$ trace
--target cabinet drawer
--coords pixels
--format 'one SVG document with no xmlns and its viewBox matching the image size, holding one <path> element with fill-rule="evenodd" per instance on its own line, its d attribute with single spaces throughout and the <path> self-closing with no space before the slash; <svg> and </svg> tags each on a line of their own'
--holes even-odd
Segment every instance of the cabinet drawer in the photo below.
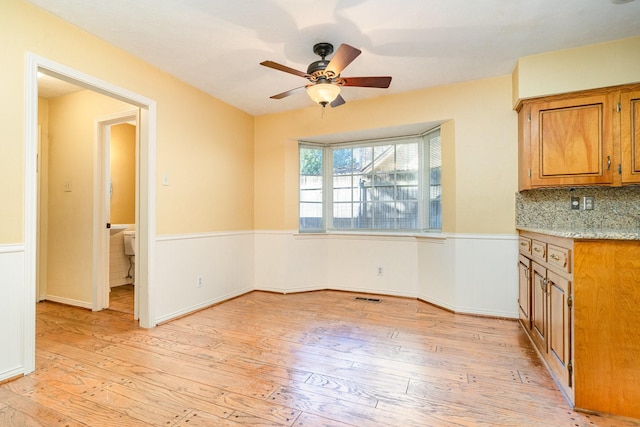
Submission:
<svg viewBox="0 0 640 427">
<path fill-rule="evenodd" d="M 548 263 L 554 266 L 556 266 L 567 272 L 571 272 L 570 253 L 569 249 L 564 248 L 556 246 L 549 244 L 547 249 L 548 255 Z"/>
<path fill-rule="evenodd" d="M 544 261 L 546 261 L 547 251 L 547 244 L 536 240 L 532 240 L 532 248 L 531 248 L 533 256 L 540 259 Z"/>
<path fill-rule="evenodd" d="M 531 253 L 531 240 L 530 238 L 520 237 L 519 240 L 519 252 L 521 253 L 530 255 Z"/>
</svg>

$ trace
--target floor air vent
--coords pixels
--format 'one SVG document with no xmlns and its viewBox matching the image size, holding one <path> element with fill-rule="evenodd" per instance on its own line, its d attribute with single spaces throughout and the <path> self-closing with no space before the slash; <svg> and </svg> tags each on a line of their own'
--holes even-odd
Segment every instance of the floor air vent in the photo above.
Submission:
<svg viewBox="0 0 640 427">
<path fill-rule="evenodd" d="M 374 302 L 381 302 L 381 299 L 377 298 L 358 297 L 355 297 L 355 300 L 365 301 Z"/>
</svg>

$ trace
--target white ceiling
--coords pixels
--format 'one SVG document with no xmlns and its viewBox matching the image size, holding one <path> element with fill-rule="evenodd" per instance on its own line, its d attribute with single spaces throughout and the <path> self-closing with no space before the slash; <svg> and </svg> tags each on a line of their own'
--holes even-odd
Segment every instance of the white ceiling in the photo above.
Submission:
<svg viewBox="0 0 640 427">
<path fill-rule="evenodd" d="M 343 88 L 342 94 L 347 101 L 512 73 L 517 57 L 640 35 L 640 1 L 614 0 L 284 0 L 92 0 L 28 0 L 40 7 L 212 95 L 253 115 L 258 115 L 311 106 L 312 102 L 304 92 L 279 100 L 271 100 L 269 96 L 307 84 L 306 79 L 261 66 L 260 62 L 268 59 L 305 72 L 308 64 L 319 59 L 311 49 L 316 42 L 331 42 L 336 48 L 344 42 L 362 50 L 362 54 L 341 73 L 344 77 L 389 75 L 393 77 L 390 89 Z"/>
</svg>

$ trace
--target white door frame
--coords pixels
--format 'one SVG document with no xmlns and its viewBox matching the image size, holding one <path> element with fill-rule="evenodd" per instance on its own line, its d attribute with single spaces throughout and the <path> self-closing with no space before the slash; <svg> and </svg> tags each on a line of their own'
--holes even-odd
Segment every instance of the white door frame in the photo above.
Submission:
<svg viewBox="0 0 640 427">
<path fill-rule="evenodd" d="M 94 198 L 94 230 L 97 234 L 93 237 L 100 242 L 96 247 L 98 252 L 94 258 L 93 270 L 96 275 L 94 279 L 97 283 L 93 293 L 93 310 L 100 310 L 109 307 L 109 299 L 110 285 L 109 280 L 110 230 L 106 229 L 106 223 L 110 223 L 110 156 L 111 126 L 126 123 L 134 122 L 136 127 L 135 150 L 135 213 L 134 220 L 137 225 L 140 219 L 138 214 L 140 180 L 138 163 L 140 159 L 139 119 L 140 115 L 139 109 L 135 109 L 116 113 L 96 118 L 95 127 L 96 154 L 94 169 L 97 173 L 95 182 L 94 193 L 97 199 Z M 139 286 L 134 290 L 134 319 L 139 319 Z M 138 269 L 134 269 L 134 275 L 138 276 Z M 137 278 L 134 278 L 134 283 L 138 283 Z"/>
<path fill-rule="evenodd" d="M 139 207 L 137 213 L 137 243 L 140 255 L 136 257 L 140 290 L 139 313 L 140 326 L 147 328 L 157 325 L 154 314 L 153 295 L 155 276 L 156 205 L 156 128 L 157 110 L 156 101 L 32 53 L 28 52 L 26 56 L 25 75 L 25 154 L 24 199 L 24 298 L 23 339 L 24 375 L 35 370 L 35 325 L 37 245 L 37 171 L 38 85 L 37 74 L 40 69 L 57 78 L 140 107 L 140 159 L 138 164 L 140 171 Z M 94 283 L 94 296 L 97 292 L 97 283 Z M 94 212 L 94 218 L 99 217 L 98 212 Z M 97 250 L 94 246 L 94 259 Z"/>
</svg>

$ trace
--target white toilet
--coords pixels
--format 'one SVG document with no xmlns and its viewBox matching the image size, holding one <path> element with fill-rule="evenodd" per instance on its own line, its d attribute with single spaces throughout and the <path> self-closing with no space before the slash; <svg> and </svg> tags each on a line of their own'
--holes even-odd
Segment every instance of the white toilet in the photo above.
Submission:
<svg viewBox="0 0 640 427">
<path fill-rule="evenodd" d="M 136 240 L 135 231 L 131 230 L 123 231 L 124 243 L 124 249 L 125 255 L 127 255 L 129 259 L 129 269 L 126 277 L 132 279 L 133 279 L 131 272 L 133 268 L 135 260 L 135 246 Z"/>
<path fill-rule="evenodd" d="M 123 232 L 124 236 L 124 250 L 126 255 L 129 256 L 135 256 L 135 231 L 129 230 Z"/>
</svg>

